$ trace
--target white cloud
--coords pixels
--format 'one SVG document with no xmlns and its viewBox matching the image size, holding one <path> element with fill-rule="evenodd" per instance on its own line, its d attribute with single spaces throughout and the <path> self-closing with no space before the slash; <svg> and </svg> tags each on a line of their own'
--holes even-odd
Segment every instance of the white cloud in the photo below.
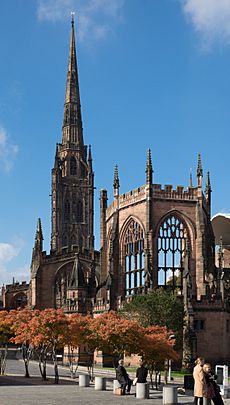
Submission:
<svg viewBox="0 0 230 405">
<path fill-rule="evenodd" d="M 187 17 L 192 23 L 196 31 L 201 38 L 202 44 L 203 46 L 208 48 L 215 43 L 221 43 L 230 44 L 230 0 L 181 0 L 184 13 Z"/>
<path fill-rule="evenodd" d="M 19 150 L 18 145 L 11 143 L 9 136 L 4 128 L 0 127 L 0 164 L 3 170 L 8 173 L 12 169 L 14 162 L 16 156 Z"/>
<path fill-rule="evenodd" d="M 21 239 L 17 239 L 15 243 L 11 244 L 12 243 L 0 243 L 0 284 L 5 283 L 3 284 L 12 283 L 13 278 L 14 276 L 15 281 L 19 281 L 28 280 L 29 276 L 29 264 L 22 267 L 14 269 L 9 269 L 12 265 L 12 263 L 16 257 L 18 257 L 24 245 L 24 243 Z"/>
<path fill-rule="evenodd" d="M 71 11 L 76 11 L 76 17 L 77 27 L 78 33 L 78 37 L 80 41 L 86 41 L 104 38 L 108 35 L 107 34 L 112 32 L 115 24 L 121 21 L 123 8 L 126 0 L 37 0 L 38 7 L 37 12 L 39 21 L 47 20 L 54 22 L 62 20 L 70 19 Z"/>
</svg>

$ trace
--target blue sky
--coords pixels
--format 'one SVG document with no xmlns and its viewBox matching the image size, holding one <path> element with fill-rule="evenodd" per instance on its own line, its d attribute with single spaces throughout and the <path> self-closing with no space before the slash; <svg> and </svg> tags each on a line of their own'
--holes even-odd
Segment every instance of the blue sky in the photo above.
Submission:
<svg viewBox="0 0 230 405">
<path fill-rule="evenodd" d="M 54 164 L 55 144 L 61 141 L 61 131 L 70 31 L 70 11 L 76 11 L 78 61 L 85 144 L 92 144 L 95 176 L 95 223 L 96 247 L 99 248 L 99 193 L 101 188 L 107 188 L 111 203 L 114 166 L 118 163 L 121 194 L 145 183 L 145 168 L 147 149 L 151 147 L 155 183 L 189 186 L 190 167 L 196 184 L 197 153 L 201 153 L 204 172 L 210 171 L 212 187 L 212 214 L 219 212 L 230 212 L 229 162 L 230 100 L 230 1 L 220 0 L 11 0 L 0 4 L 0 164 L 1 186 L 0 235 L 0 284 L 11 282 L 13 276 L 20 281 L 29 278 L 29 270 L 37 220 L 41 216 L 44 235 L 44 248 L 49 252 L 51 228 L 51 170 Z"/>
</svg>

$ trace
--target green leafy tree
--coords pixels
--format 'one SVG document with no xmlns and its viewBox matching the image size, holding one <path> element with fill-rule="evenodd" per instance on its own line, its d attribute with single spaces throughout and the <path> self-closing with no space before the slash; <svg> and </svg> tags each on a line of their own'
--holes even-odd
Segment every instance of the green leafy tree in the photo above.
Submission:
<svg viewBox="0 0 230 405">
<path fill-rule="evenodd" d="M 135 319 L 142 325 L 146 327 L 157 325 L 166 327 L 168 331 L 172 331 L 175 335 L 177 343 L 177 349 L 180 348 L 182 341 L 182 329 L 184 322 L 184 308 L 182 300 L 177 296 L 170 293 L 161 288 L 160 289 L 156 289 L 145 295 L 140 295 L 134 296 L 132 300 L 128 303 L 126 303 L 120 311 L 121 316 L 126 319 Z"/>
</svg>

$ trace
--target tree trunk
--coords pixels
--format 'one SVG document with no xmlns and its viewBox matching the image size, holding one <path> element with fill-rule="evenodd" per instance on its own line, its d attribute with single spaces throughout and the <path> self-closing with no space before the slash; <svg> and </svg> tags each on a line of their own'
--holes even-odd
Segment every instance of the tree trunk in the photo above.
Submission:
<svg viewBox="0 0 230 405">
<path fill-rule="evenodd" d="M 56 351 L 57 350 L 53 349 L 52 355 L 54 367 L 55 380 L 55 384 L 58 384 L 59 382 L 58 364 L 57 361 Z"/>
</svg>

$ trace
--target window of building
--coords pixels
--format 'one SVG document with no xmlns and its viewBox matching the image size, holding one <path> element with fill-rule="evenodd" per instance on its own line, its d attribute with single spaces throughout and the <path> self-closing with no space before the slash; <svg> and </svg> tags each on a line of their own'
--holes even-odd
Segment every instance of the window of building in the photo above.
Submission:
<svg viewBox="0 0 230 405">
<path fill-rule="evenodd" d="M 187 244 L 188 238 L 188 234 L 187 229 L 184 223 L 175 215 L 169 215 L 163 222 L 160 227 L 158 235 L 158 286 L 163 286 L 174 291 L 182 290 L 183 284 L 183 258 Z"/>
<path fill-rule="evenodd" d="M 77 209 L 76 218 L 77 222 L 83 222 L 83 204 L 81 200 L 78 200 L 77 203 Z"/>
<path fill-rule="evenodd" d="M 126 295 L 133 295 L 141 292 L 144 287 L 145 283 L 144 262 L 144 234 L 143 230 L 139 224 L 133 220 L 130 222 L 126 232 L 124 240 L 125 258 L 125 289 Z"/>
<path fill-rule="evenodd" d="M 81 168 L 81 177 L 84 178 L 86 174 L 85 166 L 82 162 L 80 166 Z"/>
<path fill-rule="evenodd" d="M 203 320 L 194 320 L 194 330 L 197 331 L 204 330 L 205 326 L 205 321 Z"/>
<path fill-rule="evenodd" d="M 67 236 L 65 233 L 62 238 L 62 243 L 63 247 L 67 246 L 68 245 L 68 241 Z"/>
<path fill-rule="evenodd" d="M 64 219 L 65 221 L 69 221 L 70 219 L 70 203 L 68 199 L 65 200 L 64 209 Z"/>
<path fill-rule="evenodd" d="M 71 157 L 70 164 L 70 175 L 76 175 L 77 173 L 77 166 L 76 159 L 73 157 Z"/>
</svg>

